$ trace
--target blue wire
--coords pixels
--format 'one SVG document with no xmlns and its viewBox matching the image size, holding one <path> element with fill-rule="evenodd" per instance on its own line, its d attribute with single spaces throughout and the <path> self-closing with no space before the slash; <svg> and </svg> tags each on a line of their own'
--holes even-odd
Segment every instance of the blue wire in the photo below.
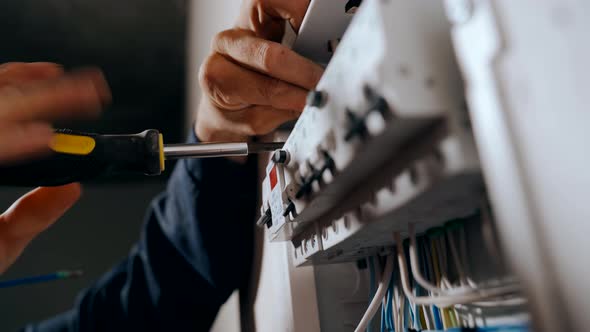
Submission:
<svg viewBox="0 0 590 332">
<path fill-rule="evenodd" d="M 388 299 L 386 307 L 386 322 L 387 327 L 390 331 L 395 329 L 394 328 L 394 327 L 392 315 L 393 295 L 392 284 L 391 279 L 390 282 L 389 287 L 387 293 Z"/>
<path fill-rule="evenodd" d="M 35 276 L 5 281 L 0 282 L 0 289 L 5 288 L 9 288 L 24 285 L 34 284 L 47 282 L 57 280 L 73 278 L 82 276 L 82 271 L 59 271 L 57 272 L 45 275 Z"/>
<path fill-rule="evenodd" d="M 381 332 L 385 332 L 385 308 L 382 303 L 381 308 Z"/>
<path fill-rule="evenodd" d="M 395 276 L 395 272 L 392 272 L 392 276 L 391 276 L 387 294 L 388 294 L 387 313 L 388 324 L 391 331 L 395 331 L 395 324 L 393 321 L 393 317 L 392 312 L 394 300 L 393 295 L 394 297 L 393 287 L 394 289 Z"/>
<path fill-rule="evenodd" d="M 393 326 L 391 316 L 391 311 L 393 300 L 393 298 L 391 290 L 391 282 L 390 280 L 386 295 L 384 296 L 387 296 L 387 300 L 385 308 L 385 326 L 386 326 L 388 331 L 389 331 L 393 330 Z"/>
</svg>

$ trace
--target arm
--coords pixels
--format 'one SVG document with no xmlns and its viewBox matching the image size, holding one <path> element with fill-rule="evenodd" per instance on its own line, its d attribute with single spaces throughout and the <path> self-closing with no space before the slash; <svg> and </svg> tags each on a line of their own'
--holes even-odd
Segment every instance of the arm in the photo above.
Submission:
<svg viewBox="0 0 590 332">
<path fill-rule="evenodd" d="M 252 257 L 254 224 L 256 201 L 256 164 L 253 158 L 243 165 L 223 159 L 180 160 L 173 173 L 166 191 L 154 200 L 148 212 L 140 241 L 127 258 L 94 285 L 82 293 L 74 309 L 53 319 L 34 326 L 27 327 L 26 331 L 193 331 L 208 330 L 213 322 L 219 308 L 249 275 Z"/>
</svg>

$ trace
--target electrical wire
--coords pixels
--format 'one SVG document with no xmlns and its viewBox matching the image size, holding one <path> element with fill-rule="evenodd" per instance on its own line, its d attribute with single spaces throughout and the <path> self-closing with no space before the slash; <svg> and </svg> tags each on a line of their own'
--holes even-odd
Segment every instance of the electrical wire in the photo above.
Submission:
<svg viewBox="0 0 590 332">
<path fill-rule="evenodd" d="M 381 303 L 381 332 L 385 332 L 386 325 L 385 320 L 385 298 L 383 298 L 383 303 Z"/>
<path fill-rule="evenodd" d="M 401 236 L 399 232 L 395 232 L 394 236 L 397 246 L 398 251 L 397 253 L 401 284 L 405 295 L 412 302 L 425 305 L 435 305 L 442 308 L 448 307 L 457 304 L 461 304 L 481 301 L 489 299 L 514 294 L 520 289 L 514 285 L 502 286 L 493 289 L 479 290 L 477 292 L 465 294 L 452 294 L 429 297 L 414 296 L 410 289 L 408 275 L 408 270 L 401 240 Z"/>
<path fill-rule="evenodd" d="M 395 285 L 394 288 L 394 303 L 392 311 L 394 323 L 394 329 L 396 332 L 400 332 L 401 327 L 401 323 L 399 310 L 400 306 L 400 294 L 399 289 L 397 285 Z"/>
<path fill-rule="evenodd" d="M 422 326 L 420 316 L 421 311 L 420 306 L 419 306 L 415 303 L 411 305 L 411 308 L 413 316 L 412 324 L 412 328 L 416 330 L 422 330 Z M 418 285 L 414 285 L 413 291 L 414 295 L 417 295 L 418 289 Z"/>
<path fill-rule="evenodd" d="M 427 310 L 427 306 L 423 306 L 425 305 L 421 306 L 422 309 L 425 322 L 425 324 L 428 330 L 432 330 L 433 328 L 433 327 L 430 320 L 430 316 Z"/>
<path fill-rule="evenodd" d="M 356 332 L 361 332 L 365 330 L 369 324 L 371 320 L 377 311 L 381 303 L 384 296 L 390 280 L 393 269 L 393 257 L 389 254 L 386 259 L 385 266 L 382 274 L 381 280 L 373 298 L 355 331 Z"/>
<path fill-rule="evenodd" d="M 513 297 L 511 298 L 492 301 L 478 302 L 474 302 L 469 304 L 470 306 L 481 307 L 495 307 L 510 306 L 508 307 L 515 306 L 519 306 L 527 304 L 528 302 L 526 298 L 518 297 Z"/>
<path fill-rule="evenodd" d="M 435 294 L 451 296 L 458 296 L 462 294 L 467 295 L 481 295 L 480 291 L 471 287 L 466 287 L 452 288 L 445 276 L 444 266 L 438 264 L 438 253 L 446 249 L 438 243 L 433 245 L 433 259 L 432 266 L 439 267 L 438 271 L 440 274 L 440 283 L 446 286 L 448 289 L 441 288 L 429 282 L 422 274 L 419 266 L 418 255 L 416 251 L 417 243 L 415 233 L 415 225 L 412 223 L 409 224 L 409 247 L 410 265 L 413 276 L 419 285 Z M 451 312 L 447 309 L 443 309 L 441 313 L 442 322 L 444 327 L 454 326 L 458 325 L 456 313 Z M 451 251 L 457 251 L 452 241 L 451 243 Z M 452 254 L 458 262 L 459 261 L 458 253 Z M 477 286 L 472 281 L 472 285 Z"/>
<path fill-rule="evenodd" d="M 54 273 L 44 275 L 27 277 L 23 278 L 5 281 L 0 282 L 0 288 L 8 288 L 26 285 L 48 282 L 57 280 L 61 280 L 81 277 L 83 275 L 83 271 L 79 270 L 73 271 L 58 271 Z"/>
<path fill-rule="evenodd" d="M 402 296 L 400 299 L 400 320 L 401 322 L 400 331 L 406 331 L 407 323 L 407 315 L 408 313 L 406 309 L 406 298 Z"/>
<path fill-rule="evenodd" d="M 392 312 L 392 308 L 394 301 L 393 295 L 394 281 L 394 272 L 392 272 L 392 276 L 391 276 L 388 288 L 387 294 L 386 294 L 388 301 L 386 308 L 387 327 L 391 330 L 395 329 L 395 324 L 393 318 Z"/>
<path fill-rule="evenodd" d="M 409 251 L 410 263 L 411 271 L 415 281 L 422 287 L 427 290 L 433 293 L 438 294 L 443 294 L 447 293 L 447 291 L 433 284 L 429 281 L 423 276 L 421 271 L 416 248 L 417 244 L 415 232 L 415 226 L 412 222 L 408 225 L 409 235 Z M 434 249 L 433 252 L 434 259 L 438 250 Z M 436 269 L 437 264 L 436 262 L 432 262 Z M 470 289 L 465 289 L 465 291 L 470 291 Z M 438 275 L 436 279 L 439 279 Z M 459 291 L 458 289 L 455 291 Z"/>
</svg>

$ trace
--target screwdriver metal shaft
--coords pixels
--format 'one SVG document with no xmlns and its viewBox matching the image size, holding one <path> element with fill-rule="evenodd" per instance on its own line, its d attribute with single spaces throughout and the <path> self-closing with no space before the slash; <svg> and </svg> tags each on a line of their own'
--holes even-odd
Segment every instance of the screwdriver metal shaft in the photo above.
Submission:
<svg viewBox="0 0 590 332">
<path fill-rule="evenodd" d="M 207 158 L 220 157 L 243 156 L 254 153 L 270 152 L 282 148 L 284 144 L 283 142 L 261 143 L 247 143 L 209 143 L 187 144 L 170 144 L 164 146 L 164 155 L 167 160 L 186 158 Z"/>
</svg>

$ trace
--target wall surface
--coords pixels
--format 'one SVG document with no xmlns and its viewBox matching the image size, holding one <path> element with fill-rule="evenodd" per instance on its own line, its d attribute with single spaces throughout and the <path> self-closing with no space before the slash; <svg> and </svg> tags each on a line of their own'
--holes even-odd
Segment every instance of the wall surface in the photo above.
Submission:
<svg viewBox="0 0 590 332">
<path fill-rule="evenodd" d="M 155 128 L 163 131 L 168 142 L 183 140 L 182 124 L 185 105 L 185 80 L 186 0 L 50 0 L 46 1 L 26 0 L 0 0 L 0 63 L 12 61 L 49 61 L 61 64 L 67 69 L 89 66 L 98 66 L 104 71 L 113 92 L 113 104 L 103 112 L 100 120 L 75 124 L 77 128 L 102 132 L 142 131 L 146 128 Z"/>
</svg>

